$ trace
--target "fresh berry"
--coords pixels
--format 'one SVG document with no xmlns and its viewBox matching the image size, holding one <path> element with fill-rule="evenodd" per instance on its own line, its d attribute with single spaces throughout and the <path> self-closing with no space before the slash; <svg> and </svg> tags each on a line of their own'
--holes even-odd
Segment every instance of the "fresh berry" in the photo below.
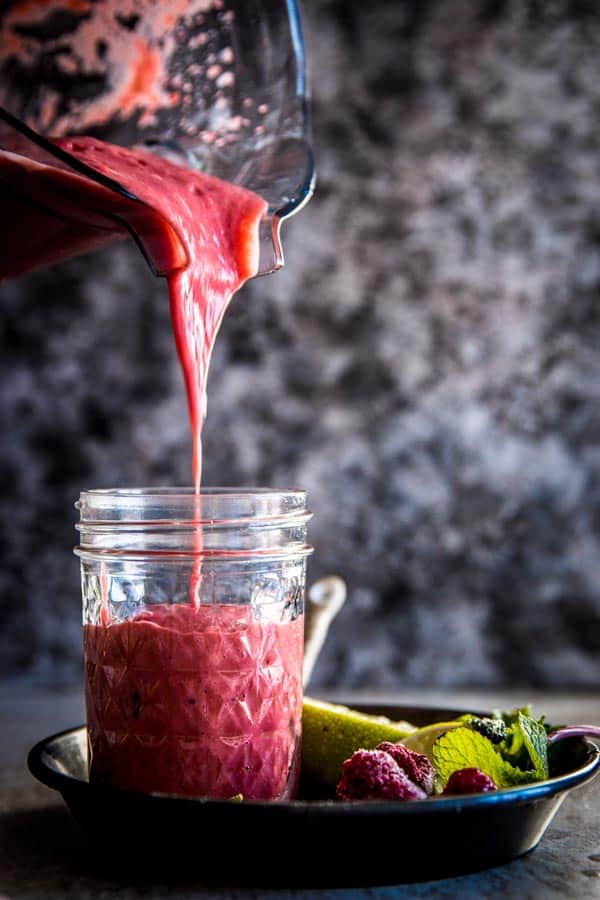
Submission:
<svg viewBox="0 0 600 900">
<path fill-rule="evenodd" d="M 406 774 L 398 765 L 391 755 L 381 750 L 359 750 L 343 763 L 342 778 L 337 787 L 337 797 L 341 800 L 374 800 L 378 799 L 395 800 L 418 800 L 425 799 L 427 795 L 421 788 L 412 782 Z"/>
<path fill-rule="evenodd" d="M 465 768 L 453 772 L 449 778 L 443 793 L 456 795 L 459 794 L 469 794 L 493 791 L 497 790 L 496 785 L 490 776 L 476 768 Z"/>
<path fill-rule="evenodd" d="M 376 749 L 388 753 L 411 780 L 429 795 L 433 790 L 435 774 L 435 769 L 427 756 L 411 750 L 402 745 L 390 742 L 381 742 Z"/>
</svg>

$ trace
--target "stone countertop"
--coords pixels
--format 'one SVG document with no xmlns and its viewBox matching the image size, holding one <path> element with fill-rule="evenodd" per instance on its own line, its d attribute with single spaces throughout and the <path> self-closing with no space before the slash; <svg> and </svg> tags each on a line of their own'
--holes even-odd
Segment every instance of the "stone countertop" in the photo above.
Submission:
<svg viewBox="0 0 600 900">
<path fill-rule="evenodd" d="M 325 898 L 364 897 L 379 900 L 394 898 L 503 898 L 507 896 L 587 900 L 600 897 L 600 779 L 570 793 L 537 849 L 532 854 L 503 866 L 474 875 L 426 883 L 353 890 L 291 891 L 239 890 L 204 888 L 199 884 L 188 885 L 119 883 L 87 871 L 82 863 L 83 838 L 57 794 L 34 781 L 26 769 L 26 755 L 32 744 L 52 733 L 80 724 L 85 719 L 82 692 L 74 688 L 55 691 L 12 683 L 0 688 L 0 900 L 58 900 L 62 898 L 168 898 L 172 900 L 199 898 L 306 897 Z M 328 697 L 356 702 L 391 702 L 409 705 L 452 706 L 471 708 L 509 707 L 530 699 L 536 710 L 545 712 L 552 720 L 600 724 L 600 694 L 579 695 L 522 691 L 451 691 L 414 689 L 394 692 L 372 691 Z"/>
</svg>

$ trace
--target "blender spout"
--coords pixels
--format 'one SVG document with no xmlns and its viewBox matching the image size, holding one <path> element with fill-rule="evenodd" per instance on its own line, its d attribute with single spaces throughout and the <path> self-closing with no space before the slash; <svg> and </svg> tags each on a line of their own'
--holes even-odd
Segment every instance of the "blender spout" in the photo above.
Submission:
<svg viewBox="0 0 600 900">
<path fill-rule="evenodd" d="M 138 0 L 135 19 L 124 19 L 119 0 L 98 0 L 83 14 L 71 13 L 60 30 L 57 10 L 71 8 L 67 0 L 56 0 L 36 10 L 36 41 L 20 39 L 31 25 L 32 6 L 24 1 L 10 5 L 10 12 L 0 14 L 0 149 L 17 132 L 52 164 L 65 166 L 108 190 L 121 203 L 139 207 L 139 200 L 121 185 L 54 146 L 51 140 L 83 135 L 129 148 L 147 149 L 190 168 L 243 187 L 259 195 L 268 205 L 268 220 L 261 229 L 258 275 L 275 271 L 283 265 L 280 224 L 301 209 L 312 195 L 315 178 L 311 144 L 306 61 L 298 0 L 188 0 L 184 3 Z M 184 258 L 153 263 L 144 238 L 132 230 L 129 216 L 122 223 L 137 242 L 155 274 L 169 274 L 165 266 L 185 264 Z M 104 49 L 90 57 L 91 48 L 98 46 Z"/>
</svg>

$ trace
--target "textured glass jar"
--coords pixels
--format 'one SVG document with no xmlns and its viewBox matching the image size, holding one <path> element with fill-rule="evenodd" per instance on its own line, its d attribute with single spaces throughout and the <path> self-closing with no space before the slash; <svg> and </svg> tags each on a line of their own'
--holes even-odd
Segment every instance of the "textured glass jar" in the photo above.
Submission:
<svg viewBox="0 0 600 900">
<path fill-rule="evenodd" d="M 307 511 L 305 492 L 214 488 L 195 495 L 192 488 L 85 491 L 76 505 L 80 512 L 78 556 L 81 562 L 87 719 L 91 779 L 129 790 L 224 798 L 240 794 L 249 799 L 290 799 L 297 786 L 302 700 L 303 619 L 306 559 L 312 549 L 306 544 Z"/>
</svg>

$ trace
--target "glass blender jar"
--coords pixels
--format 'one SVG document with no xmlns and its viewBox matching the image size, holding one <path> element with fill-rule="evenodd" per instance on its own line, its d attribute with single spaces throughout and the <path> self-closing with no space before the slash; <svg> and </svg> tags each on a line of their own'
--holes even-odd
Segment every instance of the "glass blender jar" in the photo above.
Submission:
<svg viewBox="0 0 600 900">
<path fill-rule="evenodd" d="M 16 134 L 21 148 L 33 144 L 46 163 L 67 166 L 119 194 L 122 220 L 139 245 L 156 274 L 166 274 L 135 230 L 135 210 L 129 214 L 127 206 L 138 198 L 46 139 L 84 134 L 127 147 L 140 146 L 183 164 L 252 190 L 268 202 L 268 213 L 261 227 L 260 275 L 276 270 L 284 263 L 279 234 L 281 222 L 302 207 L 313 193 L 314 167 L 310 144 L 304 52 L 299 11 L 295 0 L 110 0 L 10 0 L 0 9 L 0 151 L 14 151 Z M 0 174 L 0 191 L 38 205 L 41 199 L 28 194 L 27 179 L 11 180 Z M 44 211 L 61 215 L 62 196 L 44 196 Z M 82 222 L 88 211 L 81 210 Z"/>
</svg>

